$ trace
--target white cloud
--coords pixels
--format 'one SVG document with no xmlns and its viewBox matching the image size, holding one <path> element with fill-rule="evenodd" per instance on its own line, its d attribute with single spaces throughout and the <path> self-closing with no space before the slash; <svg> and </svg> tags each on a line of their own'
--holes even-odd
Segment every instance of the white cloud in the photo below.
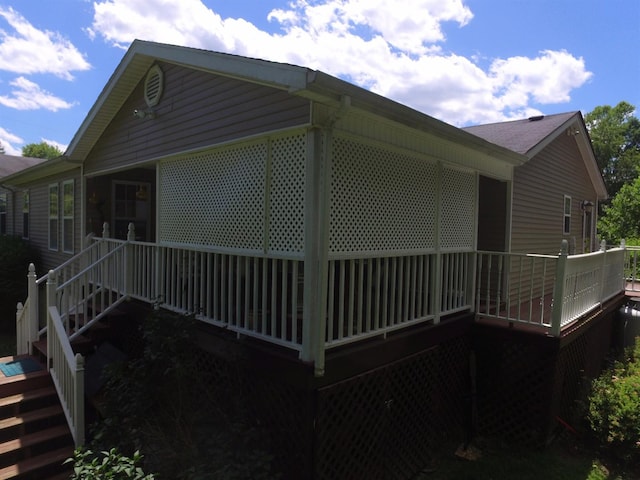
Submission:
<svg viewBox="0 0 640 480">
<path fill-rule="evenodd" d="M 0 143 L 4 149 L 6 155 L 12 155 L 21 156 L 21 148 L 19 148 L 14 144 L 23 144 L 24 140 L 17 135 L 13 134 L 1 127 L 0 128 Z"/>
<path fill-rule="evenodd" d="M 35 28 L 22 16 L 11 8 L 0 7 L 0 14 L 13 30 L 12 35 L 0 28 L 0 69 L 20 74 L 49 73 L 66 80 L 73 80 L 72 72 L 88 70 L 91 66 L 73 44 L 56 32 L 42 31 Z"/>
<path fill-rule="evenodd" d="M 136 38 L 196 47 L 302 65 L 340 77 L 448 122 L 459 125 L 495 121 L 539 113 L 537 106 L 569 101 L 571 92 L 588 81 L 592 74 L 586 70 L 585 61 L 565 51 L 542 51 L 536 58 L 516 57 L 495 59 L 486 70 L 467 58 L 451 53 L 442 53 L 446 38 L 442 27 L 448 21 L 463 27 L 472 20 L 473 14 L 462 0 L 403 0 L 402 5 L 384 0 L 293 0 L 287 7 L 271 11 L 267 19 L 280 29 L 269 33 L 242 19 L 224 18 L 198 0 L 105 0 L 94 2 L 94 19 L 90 33 L 124 49 Z"/>
<path fill-rule="evenodd" d="M 37 84 L 23 77 L 20 77 L 9 83 L 11 86 L 15 87 L 10 96 L 0 95 L 0 105 L 19 110 L 31 110 L 44 109 L 54 111 L 71 108 L 73 105 L 40 88 Z"/>
<path fill-rule="evenodd" d="M 41 138 L 41 141 L 53 146 L 57 147 L 60 151 L 64 153 L 66 150 L 68 146 L 67 144 L 63 144 L 58 142 L 57 141 L 44 138 Z"/>
<path fill-rule="evenodd" d="M 502 98 L 510 104 L 525 104 L 531 96 L 536 102 L 544 104 L 569 102 L 571 90 L 582 85 L 590 79 L 592 74 L 585 69 L 584 59 L 574 57 L 566 51 L 553 51 L 547 50 L 541 52 L 537 58 L 514 57 L 503 60 L 495 60 L 490 69 L 490 72 L 495 81 L 497 89 L 501 91 Z"/>
</svg>

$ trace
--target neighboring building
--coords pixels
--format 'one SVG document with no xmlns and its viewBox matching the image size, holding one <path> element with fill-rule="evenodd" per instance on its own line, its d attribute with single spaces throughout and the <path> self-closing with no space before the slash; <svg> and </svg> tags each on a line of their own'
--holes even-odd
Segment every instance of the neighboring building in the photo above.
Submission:
<svg viewBox="0 0 640 480">
<path fill-rule="evenodd" d="M 531 197 L 548 223 L 559 227 L 554 239 L 536 240 L 521 221 L 520 174 L 563 146 L 571 155 L 585 145 L 555 134 L 557 128 L 584 127 L 573 114 L 547 131 L 555 140 L 548 145 L 543 137 L 533 141 L 548 148 L 519 151 L 457 128 L 334 77 L 307 68 L 182 47 L 135 41 L 123 58 L 62 157 L 5 177 L 2 182 L 18 192 L 31 191 L 33 243 L 41 248 L 46 268 L 56 268 L 50 275 L 48 325 L 63 323 L 73 340 L 126 300 L 198 316 L 204 329 L 199 341 L 215 370 L 240 360 L 264 424 L 271 428 L 282 471 L 287 478 L 382 478 L 380 472 L 397 472 L 408 479 L 418 472 L 445 431 L 459 438 L 468 405 L 472 349 L 478 351 L 479 372 L 512 362 L 491 357 L 501 346 L 485 354 L 474 333 L 480 297 L 498 295 L 493 310 L 482 314 L 499 323 L 499 334 L 516 330 L 503 327 L 525 324 L 525 336 L 541 330 L 546 361 L 567 345 L 554 342 L 598 305 L 599 324 L 610 325 L 609 306 L 623 284 L 603 288 L 599 282 L 621 275 L 622 251 L 608 254 L 617 261 L 606 275 L 590 275 L 593 288 L 580 295 L 580 308 L 573 308 L 576 295 L 560 292 L 552 320 L 514 317 L 502 307 L 515 277 L 497 270 L 509 266 L 509 249 L 534 253 L 560 250 L 562 239 L 578 235 L 575 219 L 577 201 L 604 198 L 600 182 L 587 161 L 580 171 L 580 188 L 571 177 L 553 193 Z M 558 407 L 545 398 L 547 409 L 532 417 L 546 440 Z M 501 258 L 485 284 L 481 250 L 493 250 Z M 555 366 L 543 375 L 546 391 L 563 396 L 565 384 L 556 382 Z M 19 349 L 30 351 L 36 340 L 32 330 L 19 336 Z M 564 195 L 571 197 L 567 236 L 562 235 Z M 551 293 L 546 285 L 540 292 L 527 289 L 529 306 Z M 551 278 L 567 257 L 545 258 Z M 597 267 L 578 258 L 570 275 Z M 24 316 L 38 321 L 29 298 Z M 571 335 L 589 335 L 590 327 L 572 329 Z M 585 354 L 581 351 L 571 373 L 575 377 Z M 76 318 L 75 333 L 68 328 L 71 315 Z M 535 190 L 545 192 L 544 181 Z"/>
</svg>

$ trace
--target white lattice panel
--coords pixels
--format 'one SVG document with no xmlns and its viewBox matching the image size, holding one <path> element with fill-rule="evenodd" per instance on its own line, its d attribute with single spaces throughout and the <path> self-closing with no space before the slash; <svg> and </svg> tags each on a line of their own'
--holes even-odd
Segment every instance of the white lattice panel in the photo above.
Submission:
<svg viewBox="0 0 640 480">
<path fill-rule="evenodd" d="M 435 247 L 435 217 L 437 168 L 435 164 L 407 155 L 337 137 L 334 142 L 330 208 L 330 253 L 353 253 L 421 250 Z"/>
<path fill-rule="evenodd" d="M 475 218 L 476 214 L 476 178 L 474 173 L 458 171 L 453 169 L 444 168 L 442 174 L 441 242 L 441 248 L 448 249 L 473 248 L 476 228 Z"/>
<path fill-rule="evenodd" d="M 304 211 L 306 140 L 305 134 L 272 140 L 270 153 L 271 161 L 269 203 L 269 242 L 268 247 L 269 253 L 287 253 L 292 252 L 301 254 L 304 250 Z"/>
<path fill-rule="evenodd" d="M 257 250 L 264 247 L 264 188 L 268 145 L 264 142 L 213 151 L 163 162 L 160 171 L 160 212 L 159 239 L 163 241 Z"/>
</svg>

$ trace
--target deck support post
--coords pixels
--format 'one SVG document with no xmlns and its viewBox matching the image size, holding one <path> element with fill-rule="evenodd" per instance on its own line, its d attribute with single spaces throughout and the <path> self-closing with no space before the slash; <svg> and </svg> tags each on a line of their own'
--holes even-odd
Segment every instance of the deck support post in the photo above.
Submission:
<svg viewBox="0 0 640 480">
<path fill-rule="evenodd" d="M 567 240 L 562 240 L 561 249 L 558 258 L 556 269 L 555 282 L 553 294 L 553 300 L 551 326 L 551 335 L 558 337 L 560 336 L 561 328 L 565 279 L 565 275 L 568 252 L 568 244 Z"/>
</svg>

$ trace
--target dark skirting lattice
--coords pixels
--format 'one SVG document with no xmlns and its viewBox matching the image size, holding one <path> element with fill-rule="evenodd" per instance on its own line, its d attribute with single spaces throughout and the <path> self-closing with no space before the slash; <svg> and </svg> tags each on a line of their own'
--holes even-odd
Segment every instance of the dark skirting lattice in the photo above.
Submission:
<svg viewBox="0 0 640 480">
<path fill-rule="evenodd" d="M 484 436 L 495 436 L 531 446 L 543 446 L 550 440 L 561 424 L 578 422 L 583 411 L 580 402 L 584 400 L 589 381 L 599 373 L 610 350 L 614 305 L 607 311 L 598 312 L 558 338 L 506 328 L 479 324 L 474 326 L 473 346 L 477 361 L 477 386 L 478 433 Z"/>
<path fill-rule="evenodd" d="M 315 479 L 363 478 L 372 479 L 411 479 L 429 463 L 434 448 L 447 437 L 462 439 L 465 398 L 468 391 L 468 364 L 470 343 L 467 337 L 460 337 L 384 366 L 318 390 L 315 460 Z"/>
</svg>

